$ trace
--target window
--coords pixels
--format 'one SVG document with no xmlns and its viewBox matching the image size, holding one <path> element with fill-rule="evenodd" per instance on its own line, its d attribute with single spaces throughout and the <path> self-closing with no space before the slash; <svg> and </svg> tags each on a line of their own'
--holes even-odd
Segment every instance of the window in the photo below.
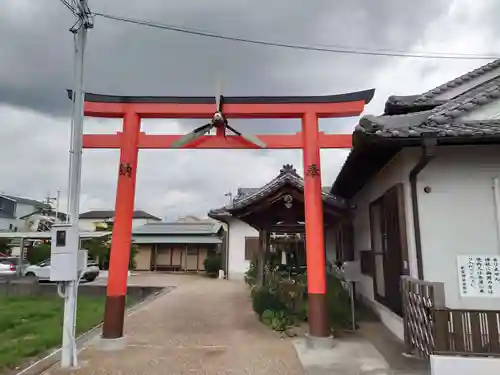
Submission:
<svg viewBox="0 0 500 375">
<path fill-rule="evenodd" d="M 42 267 L 50 266 L 51 262 L 51 258 L 47 259 L 37 264 L 37 266 Z"/>
<path fill-rule="evenodd" d="M 13 217 L 15 216 L 16 203 L 13 201 L 0 197 L 0 212 L 1 212 L 5 215 L 7 215 Z"/>
<path fill-rule="evenodd" d="M 245 260 L 250 261 L 257 255 L 259 248 L 259 237 L 245 237 Z"/>
</svg>

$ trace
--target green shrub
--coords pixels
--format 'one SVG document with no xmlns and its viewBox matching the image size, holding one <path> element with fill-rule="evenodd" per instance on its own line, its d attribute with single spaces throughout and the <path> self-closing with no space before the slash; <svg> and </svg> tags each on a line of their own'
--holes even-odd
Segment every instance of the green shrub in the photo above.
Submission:
<svg viewBox="0 0 500 375">
<path fill-rule="evenodd" d="M 333 329 L 345 328 L 350 326 L 351 321 L 351 316 L 350 297 L 348 292 L 343 287 L 340 280 L 333 276 L 329 275 L 327 278 L 327 300 L 330 325 Z"/>
<path fill-rule="evenodd" d="M 129 270 L 134 270 L 136 267 L 136 262 L 135 258 L 137 253 L 138 253 L 138 247 L 132 243 L 130 251 L 129 264 Z"/>
<path fill-rule="evenodd" d="M 253 309 L 260 318 L 265 310 L 277 311 L 281 311 L 286 309 L 286 307 L 275 293 L 272 293 L 268 286 L 264 286 L 262 287 L 254 289 L 252 295 L 252 305 Z"/>
<path fill-rule="evenodd" d="M 263 324 L 275 330 L 280 331 L 286 330 L 293 322 L 307 321 L 308 313 L 307 288 L 307 274 L 300 274 L 292 278 L 284 277 L 277 271 L 270 269 L 266 270 L 264 286 L 258 287 L 255 282 L 257 266 L 252 263 L 245 276 L 245 280 L 250 286 L 253 309 L 258 315 Z M 332 275 L 327 275 L 327 304 L 329 321 L 332 329 L 340 329 L 350 327 L 351 321 L 350 298 L 348 291 L 342 285 L 340 280 Z"/>
<path fill-rule="evenodd" d="M 261 318 L 262 323 L 267 326 L 276 331 L 282 332 L 289 328 L 293 324 L 293 320 L 289 314 L 285 311 L 279 311 L 265 310 L 262 315 Z"/>
<path fill-rule="evenodd" d="M 220 255 L 218 254 L 211 254 L 207 256 L 207 257 L 204 261 L 204 267 L 207 274 L 212 277 L 216 277 L 218 275 L 219 271 L 222 267 L 222 259 Z"/>
<path fill-rule="evenodd" d="M 250 264 L 248 269 L 245 274 L 244 278 L 247 285 L 252 286 L 256 284 L 257 280 L 257 274 L 258 272 L 256 263 L 253 260 Z"/>
<path fill-rule="evenodd" d="M 37 264 L 41 262 L 50 258 L 51 252 L 51 245 L 49 244 L 43 243 L 41 244 L 36 246 L 30 249 L 29 250 L 26 255 L 27 259 L 30 264 Z"/>
<path fill-rule="evenodd" d="M 111 241 L 106 238 L 94 238 L 84 240 L 82 244 L 82 248 L 88 250 L 89 259 L 90 258 L 98 262 L 99 268 L 103 270 L 108 270 L 109 268 L 110 257 L 111 247 Z M 131 270 L 135 269 L 136 264 L 135 261 L 136 254 L 138 253 L 138 248 L 133 242 L 130 249 L 129 264 L 129 269 Z"/>
<path fill-rule="evenodd" d="M 272 324 L 271 326 L 273 330 L 281 332 L 284 331 L 292 325 L 293 321 L 293 320 L 289 314 L 285 311 L 276 311 L 278 312 L 274 312 L 274 315 L 272 320 Z"/>
<path fill-rule="evenodd" d="M 269 327 L 272 327 L 272 323 L 274 316 L 274 311 L 270 310 L 266 310 L 262 313 L 261 318 L 260 318 L 263 324 Z"/>
</svg>

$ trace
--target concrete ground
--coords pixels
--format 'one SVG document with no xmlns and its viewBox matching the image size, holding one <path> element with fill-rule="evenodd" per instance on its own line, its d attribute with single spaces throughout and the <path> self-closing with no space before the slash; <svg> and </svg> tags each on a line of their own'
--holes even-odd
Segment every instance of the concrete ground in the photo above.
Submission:
<svg viewBox="0 0 500 375">
<path fill-rule="evenodd" d="M 154 375 L 185 374 L 224 375 L 222 374 L 271 375 L 275 374 L 300 375 L 304 373 L 291 340 L 284 339 L 258 322 L 252 310 L 247 288 L 243 283 L 203 278 L 199 276 L 160 274 L 144 274 L 130 277 L 130 284 L 158 286 L 177 286 L 169 293 L 161 296 L 137 310 L 126 318 L 125 328 L 126 338 L 126 346 L 124 350 L 111 352 L 99 350 L 96 345 L 91 345 L 83 350 L 79 356 L 81 368 L 72 372 L 79 375 L 102 374 L 110 375 L 143 374 Z M 57 375 L 68 374 L 56 366 L 44 374 Z M 95 282 L 106 283 L 102 279 Z"/>
</svg>

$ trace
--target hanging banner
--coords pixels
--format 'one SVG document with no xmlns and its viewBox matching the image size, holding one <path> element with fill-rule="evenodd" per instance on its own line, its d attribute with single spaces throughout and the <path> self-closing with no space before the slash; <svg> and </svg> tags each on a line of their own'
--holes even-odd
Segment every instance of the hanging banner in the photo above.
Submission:
<svg viewBox="0 0 500 375">
<path fill-rule="evenodd" d="M 500 298 L 500 256 L 496 255 L 457 255 L 460 297 L 490 297 Z"/>
</svg>

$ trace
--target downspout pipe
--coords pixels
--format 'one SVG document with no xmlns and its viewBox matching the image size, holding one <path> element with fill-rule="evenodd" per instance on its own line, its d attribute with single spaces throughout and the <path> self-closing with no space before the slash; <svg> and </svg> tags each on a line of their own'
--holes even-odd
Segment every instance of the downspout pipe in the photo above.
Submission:
<svg viewBox="0 0 500 375">
<path fill-rule="evenodd" d="M 422 139 L 421 155 L 419 160 L 409 173 L 409 179 L 411 191 L 411 197 L 413 217 L 414 231 L 416 252 L 417 260 L 418 278 L 422 280 L 424 279 L 422 249 L 421 232 L 419 214 L 417 182 L 417 178 L 420 172 L 435 158 L 436 154 L 435 149 L 436 151 L 437 141 L 435 136 L 427 136 Z"/>
</svg>

